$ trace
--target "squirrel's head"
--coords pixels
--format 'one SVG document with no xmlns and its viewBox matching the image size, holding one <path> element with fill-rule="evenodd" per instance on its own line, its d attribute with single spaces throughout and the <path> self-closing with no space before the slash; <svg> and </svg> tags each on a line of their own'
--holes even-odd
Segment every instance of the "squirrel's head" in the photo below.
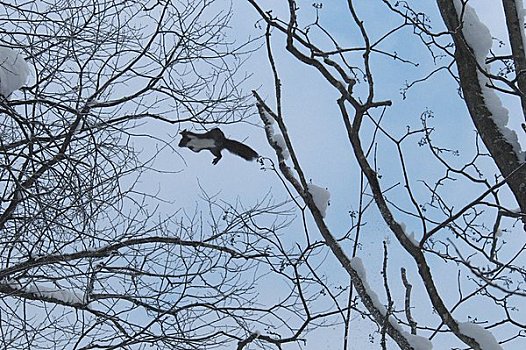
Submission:
<svg viewBox="0 0 526 350">
<path fill-rule="evenodd" d="M 185 129 L 180 132 L 180 133 L 182 136 L 182 138 L 178 145 L 180 147 L 185 147 L 190 140 L 190 138 L 188 136 L 188 131 Z"/>
</svg>

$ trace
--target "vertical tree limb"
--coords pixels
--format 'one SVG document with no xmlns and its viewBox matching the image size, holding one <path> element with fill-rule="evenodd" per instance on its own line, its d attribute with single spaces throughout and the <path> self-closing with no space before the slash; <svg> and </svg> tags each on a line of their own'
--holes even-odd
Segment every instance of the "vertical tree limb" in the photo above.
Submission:
<svg viewBox="0 0 526 350">
<path fill-rule="evenodd" d="M 492 114 L 483 96 L 478 74 L 478 66 L 472 50 L 467 44 L 463 34 L 453 0 L 436 0 L 443 19 L 452 36 L 455 46 L 455 58 L 457 65 L 461 87 L 469 113 L 481 138 L 502 175 L 507 178 L 508 185 L 520 207 L 522 213 L 526 213 L 526 168 L 524 160 L 520 160 L 514 150 L 492 118 Z M 522 221 L 526 223 L 526 217 L 523 217 Z"/>
<path fill-rule="evenodd" d="M 520 99 L 523 111 L 523 115 L 526 121 L 526 63 L 525 44 L 523 41 L 523 35 L 521 34 L 525 29 L 521 24 L 518 10 L 522 11 L 522 9 L 518 9 L 515 0 L 502 0 L 508 32 L 512 53 L 518 87 L 521 93 Z"/>
</svg>

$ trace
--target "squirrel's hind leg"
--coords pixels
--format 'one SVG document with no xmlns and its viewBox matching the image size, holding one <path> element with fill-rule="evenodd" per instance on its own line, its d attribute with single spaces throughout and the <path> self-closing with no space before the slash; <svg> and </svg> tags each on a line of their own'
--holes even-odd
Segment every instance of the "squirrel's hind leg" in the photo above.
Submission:
<svg viewBox="0 0 526 350">
<path fill-rule="evenodd" d="M 222 157 L 221 151 L 217 148 L 215 149 L 210 149 L 210 151 L 216 158 L 213 159 L 212 164 L 215 165 L 217 164 Z"/>
</svg>

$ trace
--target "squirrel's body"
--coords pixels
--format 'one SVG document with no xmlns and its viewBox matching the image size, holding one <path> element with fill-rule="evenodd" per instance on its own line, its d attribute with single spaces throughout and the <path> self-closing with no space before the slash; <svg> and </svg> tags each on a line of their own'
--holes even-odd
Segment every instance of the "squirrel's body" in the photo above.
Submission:
<svg viewBox="0 0 526 350">
<path fill-rule="evenodd" d="M 202 150 L 208 150 L 216 157 L 211 163 L 215 165 L 222 158 L 221 151 L 225 149 L 247 160 L 254 160 L 259 156 L 258 153 L 251 148 L 244 144 L 235 140 L 227 139 L 223 133 L 219 128 L 215 128 L 202 134 L 190 132 L 184 129 L 181 133 L 182 137 L 178 147 L 186 147 L 196 153 Z"/>
</svg>

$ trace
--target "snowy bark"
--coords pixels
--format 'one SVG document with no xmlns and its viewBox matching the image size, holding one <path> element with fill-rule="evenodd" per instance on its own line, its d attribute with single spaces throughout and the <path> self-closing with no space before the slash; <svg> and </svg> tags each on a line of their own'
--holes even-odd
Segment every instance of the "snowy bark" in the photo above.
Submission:
<svg viewBox="0 0 526 350">
<path fill-rule="evenodd" d="M 523 159 L 519 159 L 512 144 L 508 141 L 494 120 L 490 109 L 482 94 L 483 87 L 480 82 L 477 61 L 472 48 L 466 42 L 453 0 L 436 0 L 444 21 L 452 36 L 455 44 L 455 55 L 461 87 L 468 110 L 475 126 L 481 138 L 503 176 L 507 179 L 508 184 L 516 199 L 523 213 L 526 212 L 526 167 Z"/>
</svg>

